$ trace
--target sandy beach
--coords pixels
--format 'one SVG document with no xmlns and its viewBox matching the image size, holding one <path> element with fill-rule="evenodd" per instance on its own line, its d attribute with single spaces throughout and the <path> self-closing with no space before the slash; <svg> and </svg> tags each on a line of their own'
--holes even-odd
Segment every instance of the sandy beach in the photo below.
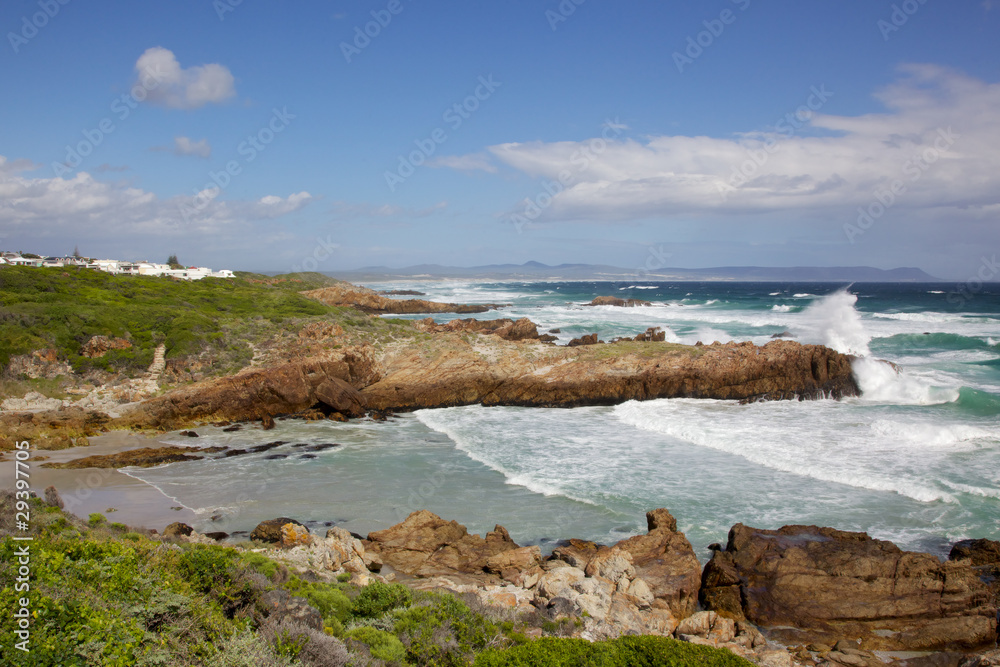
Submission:
<svg viewBox="0 0 1000 667">
<path fill-rule="evenodd" d="M 97 469 L 63 470 L 43 467 L 43 463 L 67 461 L 87 456 L 112 454 L 123 450 L 163 445 L 156 439 L 125 432 L 112 432 L 91 438 L 91 446 L 58 450 L 31 450 L 32 458 L 28 460 L 30 489 L 42 497 L 45 488 L 52 485 L 57 488 L 65 504 L 65 509 L 84 519 L 96 512 L 104 514 L 110 522 L 117 522 L 136 527 L 154 528 L 158 530 L 175 521 L 190 522 L 196 518 L 195 513 L 153 487 L 114 469 Z M 13 488 L 15 476 L 13 456 L 0 463 L 0 479 L 5 480 L 0 486 Z M 42 462 L 36 458 L 49 457 Z M 171 507 L 182 507 L 178 511 Z"/>
</svg>

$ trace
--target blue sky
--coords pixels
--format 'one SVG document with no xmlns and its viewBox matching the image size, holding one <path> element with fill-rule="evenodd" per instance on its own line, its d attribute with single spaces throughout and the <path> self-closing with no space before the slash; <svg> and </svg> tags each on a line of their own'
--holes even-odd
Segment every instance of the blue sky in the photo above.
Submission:
<svg viewBox="0 0 1000 667">
<path fill-rule="evenodd" d="M 378 265 L 588 262 L 647 267 L 652 250 L 667 266 L 828 265 L 918 266 L 938 276 L 965 281 L 997 251 L 1000 193 L 1000 2 L 930 0 L 901 2 L 720 0 L 701 3 L 575 1 L 476 3 L 388 0 L 285 5 L 233 0 L 130 3 L 39 0 L 5 2 L 1 8 L 0 247 L 57 254 L 78 246 L 83 254 L 161 261 L 174 252 L 186 263 L 247 270 L 338 270 Z"/>
</svg>

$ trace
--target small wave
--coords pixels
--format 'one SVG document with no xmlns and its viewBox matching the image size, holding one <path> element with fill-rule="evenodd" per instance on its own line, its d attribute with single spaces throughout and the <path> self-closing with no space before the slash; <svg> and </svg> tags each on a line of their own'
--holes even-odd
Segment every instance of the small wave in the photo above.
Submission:
<svg viewBox="0 0 1000 667">
<path fill-rule="evenodd" d="M 773 292 L 768 294 L 770 295 L 768 296 L 778 296 L 782 294 L 781 292 Z"/>
<path fill-rule="evenodd" d="M 862 393 L 862 401 L 906 405 L 935 405 L 956 402 L 960 395 L 958 389 L 936 387 L 900 371 L 886 362 L 868 357 L 864 357 L 853 360 L 852 369 Z"/>
<path fill-rule="evenodd" d="M 932 290 L 927 292 L 927 293 L 932 294 L 945 294 L 945 292 L 944 291 L 936 290 Z"/>
<path fill-rule="evenodd" d="M 774 312 L 791 312 L 794 306 L 788 305 L 780 304 L 778 305 L 774 305 L 771 310 Z"/>
<path fill-rule="evenodd" d="M 816 296 L 816 295 L 809 293 L 797 293 L 792 296 L 795 298 L 803 298 L 812 297 Z"/>
<path fill-rule="evenodd" d="M 1000 499 L 1000 490 L 993 488 L 986 488 L 945 480 L 941 480 L 943 484 L 955 491 L 983 497 Z"/>
</svg>

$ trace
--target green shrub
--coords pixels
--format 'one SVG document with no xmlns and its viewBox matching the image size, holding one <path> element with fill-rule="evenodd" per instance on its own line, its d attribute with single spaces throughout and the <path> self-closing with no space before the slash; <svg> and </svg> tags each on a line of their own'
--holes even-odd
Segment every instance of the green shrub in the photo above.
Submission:
<svg viewBox="0 0 1000 667">
<path fill-rule="evenodd" d="M 407 647 L 408 661 L 423 665 L 456 665 L 468 663 L 475 654 L 503 637 L 498 627 L 487 618 L 474 612 L 462 601 L 452 595 L 444 593 L 424 593 L 410 608 L 393 613 L 396 619 L 394 630 Z"/>
<path fill-rule="evenodd" d="M 297 577 L 293 577 L 290 581 L 285 584 L 285 588 L 294 595 L 306 598 L 310 604 L 319 610 L 325 624 L 333 627 L 331 621 L 335 621 L 342 625 L 351 618 L 352 602 L 339 588 L 336 584 L 317 582 L 306 582 Z"/>
<path fill-rule="evenodd" d="M 239 559 L 249 568 L 262 574 L 268 578 L 273 580 L 281 568 L 276 562 L 258 553 L 248 552 L 239 552 Z"/>
<path fill-rule="evenodd" d="M 114 522 L 109 524 L 109 528 L 116 531 L 121 532 L 128 532 L 128 526 L 124 524 L 118 522 Z"/>
<path fill-rule="evenodd" d="M 489 649 L 476 656 L 475 667 L 582 667 L 586 666 L 607 667 L 748 667 L 752 664 L 727 650 L 695 645 L 660 636 L 628 636 L 609 641 L 591 643 L 584 640 L 572 638 L 543 638 L 504 650 Z"/>
<path fill-rule="evenodd" d="M 372 657 L 387 661 L 402 661 L 406 656 L 406 649 L 397 637 L 387 632 L 370 627 L 358 627 L 348 632 L 347 637 L 363 643 L 369 647 Z"/>
<path fill-rule="evenodd" d="M 406 587 L 400 584 L 387 584 L 373 580 L 368 586 L 364 587 L 355 599 L 353 605 L 354 616 L 365 618 L 378 618 L 387 612 L 400 607 L 408 607 L 412 601 L 412 592 Z"/>
<path fill-rule="evenodd" d="M 100 513 L 91 513 L 88 518 L 88 525 L 93 528 L 101 525 L 105 523 L 106 519 L 104 515 Z"/>
</svg>

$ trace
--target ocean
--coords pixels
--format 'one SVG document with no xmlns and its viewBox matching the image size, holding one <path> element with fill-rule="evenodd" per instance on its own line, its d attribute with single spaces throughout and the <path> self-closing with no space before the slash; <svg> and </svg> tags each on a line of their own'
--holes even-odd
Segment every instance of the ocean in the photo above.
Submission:
<svg viewBox="0 0 1000 667">
<path fill-rule="evenodd" d="M 215 427 L 200 428 L 197 445 L 246 446 L 284 439 L 288 444 L 262 454 L 123 470 L 197 512 L 196 530 L 250 531 L 260 520 L 287 515 L 320 529 L 333 523 L 362 534 L 400 522 L 412 511 L 425 508 L 481 534 L 500 523 L 521 544 L 540 544 L 544 550 L 571 536 L 608 544 L 645 530 L 645 511 L 663 506 L 672 511 L 704 563 L 711 543 L 724 541 L 735 522 L 762 528 L 808 523 L 867 533 L 906 548 L 946 556 L 951 542 L 970 537 L 1000 538 L 1000 285 L 987 285 L 974 292 L 953 284 L 666 283 L 413 281 L 366 285 L 378 289 L 415 289 L 435 301 L 508 303 L 508 307 L 476 317 L 530 317 L 542 332 L 559 328 L 559 343 L 596 331 L 603 341 L 660 326 L 672 342 L 752 341 L 764 345 L 776 335 L 857 355 L 853 370 L 864 393 L 860 398 L 753 403 L 690 399 L 668 399 L 569 409 L 468 406 L 401 414 L 385 422 L 359 420 L 348 423 L 284 421 L 267 433 L 254 427 L 228 434 Z M 600 294 L 642 299 L 654 305 L 632 308 L 583 306 Z M 304 459 L 294 444 L 340 444 Z M 168 434 L 163 441 L 192 445 L 189 438 Z"/>
</svg>

